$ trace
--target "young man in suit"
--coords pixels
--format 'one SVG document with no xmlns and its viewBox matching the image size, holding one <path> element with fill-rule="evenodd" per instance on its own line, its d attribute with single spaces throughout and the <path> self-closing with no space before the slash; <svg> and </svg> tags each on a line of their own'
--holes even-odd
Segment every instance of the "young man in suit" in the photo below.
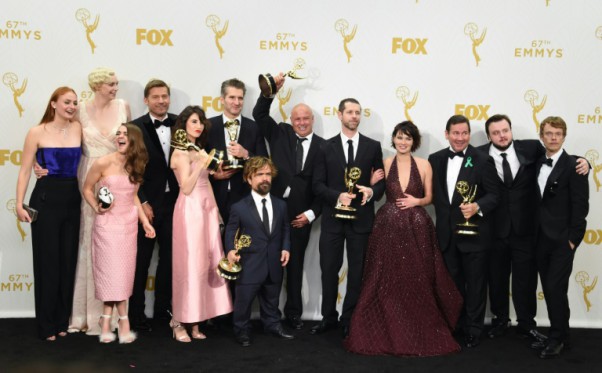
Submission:
<svg viewBox="0 0 602 373">
<path fill-rule="evenodd" d="M 222 82 L 220 101 L 223 107 L 223 114 L 209 119 L 212 125 L 208 135 L 208 140 L 206 148 L 208 152 L 213 149 L 221 150 L 233 157 L 241 164 L 247 159 L 255 155 L 264 156 L 268 155 L 264 140 L 255 121 L 241 115 L 244 102 L 244 97 L 246 93 L 246 88 L 243 82 L 237 79 L 230 79 Z M 210 180 L 220 213 L 226 225 L 228 221 L 229 211 L 231 206 L 249 193 L 249 186 L 245 184 L 242 175 L 241 168 L 225 169 L 221 168 L 213 174 Z M 231 141 L 226 126 L 230 123 L 237 127 L 236 138 Z"/>
<path fill-rule="evenodd" d="M 341 101 L 339 105 L 338 117 L 341 122 L 341 133 L 325 141 L 317 155 L 313 178 L 313 191 L 321 199 L 323 212 L 319 245 L 322 288 L 322 321 L 311 329 L 311 334 L 319 334 L 337 327 L 339 320 L 336 305 L 338 292 L 339 274 L 343 261 L 345 242 L 347 247 L 347 288 L 340 320 L 344 336 L 348 335 L 350 319 L 360 293 L 364 256 L 375 215 L 374 202 L 383 196 L 386 182 L 382 179 L 370 187 L 372 172 L 383 169 L 383 159 L 381 146 L 379 142 L 360 134 L 358 130 L 362 111 L 361 106 L 356 99 L 348 98 Z M 356 186 L 359 193 L 349 193 L 345 181 L 345 171 L 353 167 L 357 167 L 362 171 Z M 356 208 L 356 219 L 350 220 L 335 217 L 335 206 L 340 205 Z"/>
<path fill-rule="evenodd" d="M 535 260 L 535 215 L 537 208 L 537 175 L 536 162 L 546 152 L 539 140 L 513 140 L 512 126 L 509 116 L 497 114 L 490 117 L 485 124 L 486 133 L 490 142 L 477 148 L 493 158 L 498 176 L 497 180 L 500 193 L 500 200 L 493 214 L 493 221 L 495 242 L 489 258 L 489 292 L 490 308 L 495 317 L 492 321 L 492 327 L 488 332 L 489 338 L 495 338 L 505 334 L 510 325 L 509 310 L 510 275 L 512 272 L 512 298 L 517 317 L 517 333 L 536 341 L 545 341 L 545 336 L 537 331 L 535 319 L 537 308 L 536 292 L 537 288 L 537 272 Z M 585 159 L 579 159 L 578 173 L 587 174 L 589 167 Z"/>
<path fill-rule="evenodd" d="M 568 126 L 561 117 L 548 117 L 542 121 L 540 128 L 540 137 L 547 151 L 538 161 L 536 167 L 538 171 L 537 181 L 538 189 L 537 197 L 538 209 L 536 215 L 536 225 L 537 236 L 536 253 L 537 267 L 539 271 L 551 326 L 549 330 L 547 341 L 533 343 L 532 348 L 543 348 L 540 358 L 553 358 L 558 356 L 569 341 L 569 325 L 570 311 L 567 293 L 575 252 L 582 240 L 586 230 L 586 218 L 589 208 L 589 188 L 587 175 L 580 175 L 575 172 L 576 162 L 563 148 Z"/>
<path fill-rule="evenodd" d="M 251 344 L 250 333 L 251 329 L 250 320 L 252 303 L 257 295 L 260 306 L 260 317 L 265 331 L 283 339 L 293 339 L 293 336 L 284 331 L 280 319 L 281 315 L 278 306 L 284 268 L 288 264 L 290 253 L 289 221 L 285 202 L 271 195 L 272 178 L 277 175 L 277 170 L 271 160 L 265 157 L 253 157 L 246 161 L 243 173 L 244 179 L 251 187 L 251 193 L 232 206 L 225 234 L 225 252 L 230 263 L 239 262 L 243 268 L 235 284 L 233 323 L 236 339 L 244 348 Z M 234 240 L 237 232 L 251 236 L 251 245 L 237 253 L 234 249 Z"/>
<path fill-rule="evenodd" d="M 145 292 L 150 262 L 156 241 L 159 245 L 159 257 L 155 282 L 155 294 L 154 319 L 170 320 L 171 302 L 171 296 L 172 218 L 174 207 L 179 191 L 179 187 L 169 163 L 171 128 L 175 123 L 176 115 L 168 113 L 170 102 L 170 88 L 164 81 L 155 79 L 148 82 L 144 90 L 144 102 L 148 108 L 148 113 L 132 121 L 136 125 L 141 129 L 149 157 L 144 176 L 144 182 L 139 189 L 138 195 L 144 212 L 156 230 L 156 237 L 152 239 L 145 237 L 143 228 L 138 230 L 138 248 L 133 293 L 129 300 L 129 313 L 133 328 L 140 331 L 150 331 L 151 327 L 147 320 L 144 312 L 145 306 Z"/>
<path fill-rule="evenodd" d="M 495 168 L 491 158 L 470 145 L 470 124 L 468 119 L 461 115 L 453 115 L 446 124 L 445 136 L 450 146 L 430 155 L 429 160 L 433 170 L 433 202 L 436 212 L 436 229 L 438 241 L 447 268 L 464 298 L 464 310 L 459 325 L 464 334 L 465 347 L 474 347 L 479 345 L 485 314 L 487 287 L 487 254 L 492 245 L 491 218 L 498 201 L 498 187 L 496 181 Z M 463 199 L 456 187 L 458 181 L 466 181 L 471 188 L 476 188 L 475 199 L 469 203 L 463 203 Z M 464 223 L 468 219 L 478 226 L 478 235 L 462 235 L 455 232 L 458 224 Z"/>
<path fill-rule="evenodd" d="M 278 170 L 278 177 L 274 178 L 272 192 L 276 196 L 284 199 L 287 203 L 291 228 L 291 248 L 290 259 L 287 269 L 287 299 L 284 311 L 287 322 L 295 329 L 300 329 L 304 326 L 301 317 L 303 312 L 302 289 L 303 268 L 306 248 L 309 241 L 312 223 L 321 212 L 321 203 L 312 190 L 312 178 L 315 159 L 319 148 L 325 140 L 313 132 L 314 117 L 311 108 L 304 104 L 298 104 L 291 110 L 291 125 L 284 123 L 278 123 L 271 117 L 269 112 L 273 97 L 266 97 L 260 95 L 253 111 L 253 116 L 259 126 L 261 132 L 270 145 L 271 157 Z M 285 77 L 280 73 L 275 79 L 278 91 L 284 85 Z"/>
</svg>

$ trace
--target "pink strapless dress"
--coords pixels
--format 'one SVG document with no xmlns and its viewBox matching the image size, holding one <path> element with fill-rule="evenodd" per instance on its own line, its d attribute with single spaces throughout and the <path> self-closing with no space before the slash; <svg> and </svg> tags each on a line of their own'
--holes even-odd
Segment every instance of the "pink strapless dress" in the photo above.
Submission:
<svg viewBox="0 0 602 373">
<path fill-rule="evenodd" d="M 99 187 L 106 186 L 113 193 L 114 199 L 112 208 L 107 212 L 95 217 L 92 232 L 92 256 L 95 296 L 99 301 L 119 301 L 128 299 L 132 293 L 136 262 L 137 247 L 138 213 L 134 201 L 135 197 L 136 185 L 131 183 L 127 175 L 112 175 L 105 178 L 98 183 Z"/>
<path fill-rule="evenodd" d="M 216 274 L 216 268 L 219 261 L 224 255 L 219 226 L 219 214 L 215 199 L 208 178 L 208 172 L 203 169 L 192 192 L 188 196 L 180 192 L 174 208 L 173 225 L 173 296 L 172 305 L 174 317 L 177 321 L 185 323 L 194 323 L 232 312 L 232 302 L 226 281 Z"/>
</svg>

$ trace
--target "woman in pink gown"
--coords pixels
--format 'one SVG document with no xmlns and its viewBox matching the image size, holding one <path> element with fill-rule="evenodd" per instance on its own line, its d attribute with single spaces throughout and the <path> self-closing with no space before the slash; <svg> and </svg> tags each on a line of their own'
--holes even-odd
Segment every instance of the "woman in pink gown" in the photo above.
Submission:
<svg viewBox="0 0 602 373">
<path fill-rule="evenodd" d="M 173 219 L 173 318 L 170 324 L 175 339 L 180 342 L 191 342 L 190 337 L 182 323 L 191 325 L 191 334 L 193 339 L 204 339 L 205 335 L 200 332 L 198 323 L 211 318 L 232 312 L 232 304 L 230 294 L 225 280 L 216 273 L 217 266 L 223 255 L 223 250 L 219 225 L 219 214 L 214 195 L 208 179 L 209 174 L 204 165 L 207 155 L 203 149 L 205 145 L 210 124 L 201 108 L 197 106 L 187 106 L 177 118 L 173 131 L 180 129 L 186 130 L 187 141 L 196 145 L 201 151 L 173 149 L 171 165 L 180 185 L 180 193 L 176 202 Z"/>
<path fill-rule="evenodd" d="M 393 131 L 392 143 L 397 155 L 384 161 L 386 177 L 386 202 L 377 212 L 366 255 L 361 293 L 352 317 L 349 336 L 344 340 L 344 347 L 351 352 L 368 355 L 427 356 L 458 352 L 460 347 L 451 335 L 460 314 L 463 300 L 445 266 L 437 241 L 433 222 L 423 206 L 430 204 L 432 197 L 432 170 L 428 161 L 411 155 L 419 146 L 421 137 L 417 127 L 411 122 L 406 121 L 397 125 Z"/>
<path fill-rule="evenodd" d="M 92 166 L 84 183 L 83 194 L 86 201 L 96 214 L 92 230 L 92 260 L 95 294 L 95 298 L 103 302 L 103 312 L 98 323 L 101 328 L 100 343 L 109 343 L 116 339 L 111 330 L 110 321 L 114 306 L 119 314 L 119 343 L 132 343 L 137 337 L 131 332 L 127 312 L 127 301 L 132 293 L 136 262 L 138 219 L 140 219 L 147 237 L 152 238 L 155 234 L 154 229 L 143 212 L 137 194 L 138 189 L 143 177 L 144 170 L 148 157 L 140 129 L 133 124 L 124 124 L 117 129 L 115 142 L 118 151 L 99 158 Z M 108 187 L 114 198 L 112 204 L 106 209 L 98 202 L 95 192 L 96 187 Z"/>
</svg>

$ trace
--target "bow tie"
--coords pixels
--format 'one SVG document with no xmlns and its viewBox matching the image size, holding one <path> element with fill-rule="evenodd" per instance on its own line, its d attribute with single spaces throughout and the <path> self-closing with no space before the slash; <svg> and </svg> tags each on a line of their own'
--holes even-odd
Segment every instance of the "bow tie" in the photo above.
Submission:
<svg viewBox="0 0 602 373">
<path fill-rule="evenodd" d="M 554 166 L 553 165 L 553 160 L 552 158 L 548 158 L 542 163 L 550 167 Z"/>
<path fill-rule="evenodd" d="M 170 127 L 173 125 L 172 121 L 168 118 L 167 117 L 164 121 L 156 120 L 155 120 L 153 124 L 156 129 L 160 127 L 161 126 Z"/>
<path fill-rule="evenodd" d="M 449 150 L 448 153 L 449 158 L 452 159 L 456 156 L 463 158 L 464 157 L 464 153 L 462 151 L 458 152 L 456 152 Z"/>
</svg>

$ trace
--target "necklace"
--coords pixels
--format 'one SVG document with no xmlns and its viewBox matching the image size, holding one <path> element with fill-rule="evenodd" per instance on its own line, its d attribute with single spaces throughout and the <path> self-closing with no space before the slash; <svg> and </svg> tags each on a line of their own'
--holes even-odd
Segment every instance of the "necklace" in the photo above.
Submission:
<svg viewBox="0 0 602 373">
<path fill-rule="evenodd" d="M 54 122 L 50 126 L 59 133 L 61 133 L 63 137 L 64 138 L 66 139 L 68 135 L 68 130 L 70 126 L 71 122 L 67 122 L 67 124 L 62 127 L 57 126 Z"/>
</svg>

